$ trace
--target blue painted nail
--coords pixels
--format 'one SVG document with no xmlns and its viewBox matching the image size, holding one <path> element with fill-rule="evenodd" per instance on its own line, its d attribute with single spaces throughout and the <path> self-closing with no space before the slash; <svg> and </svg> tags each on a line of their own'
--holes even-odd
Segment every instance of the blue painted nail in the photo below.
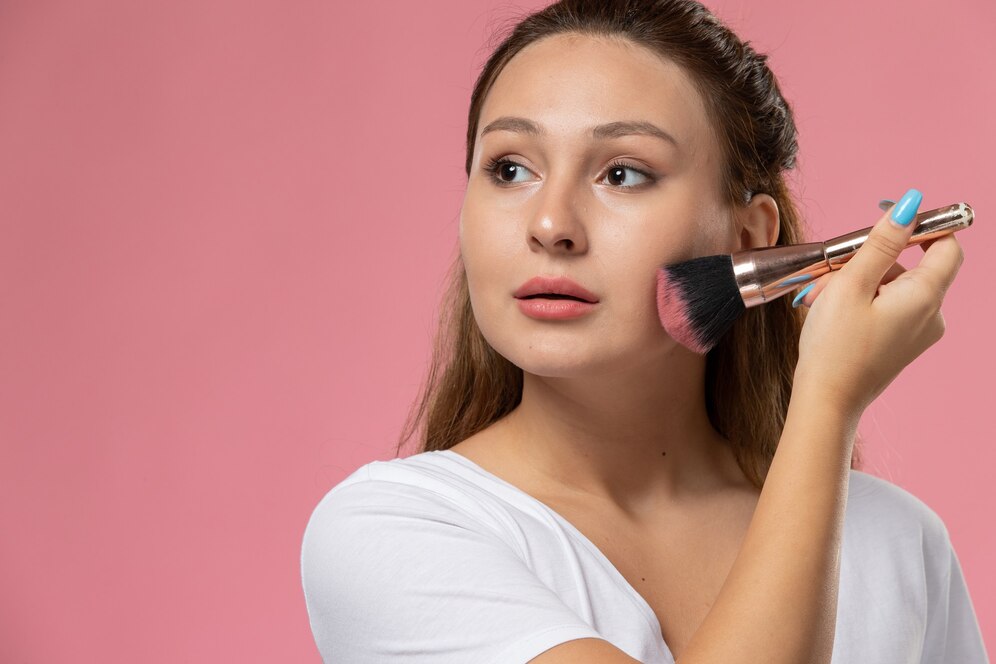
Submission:
<svg viewBox="0 0 996 664">
<path fill-rule="evenodd" d="M 922 200 L 922 196 L 921 192 L 915 189 L 909 189 L 899 201 L 893 209 L 891 218 L 901 226 L 907 226 L 914 218 Z"/>
<path fill-rule="evenodd" d="M 809 274 L 805 274 L 786 279 L 780 282 L 779 286 L 783 286 L 792 285 L 808 281 L 814 278 Z"/>
<path fill-rule="evenodd" d="M 815 285 L 815 282 L 810 284 L 804 288 L 798 293 L 794 299 L 792 304 L 793 308 L 798 307 L 804 297 Z"/>
</svg>

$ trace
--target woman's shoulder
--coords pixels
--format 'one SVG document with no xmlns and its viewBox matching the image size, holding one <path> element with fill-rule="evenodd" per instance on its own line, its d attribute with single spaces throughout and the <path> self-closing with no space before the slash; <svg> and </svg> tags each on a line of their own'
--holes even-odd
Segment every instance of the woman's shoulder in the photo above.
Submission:
<svg viewBox="0 0 996 664">
<path fill-rule="evenodd" d="M 375 490 L 385 484 L 392 484 L 438 490 L 440 486 L 452 483 L 451 473 L 447 473 L 446 467 L 440 463 L 439 452 L 421 452 L 407 457 L 400 457 L 388 460 L 373 460 L 362 464 L 328 489 L 325 498 L 336 496 L 357 493 L 353 488 L 347 493 L 346 489 L 352 487 L 369 491 Z"/>
<path fill-rule="evenodd" d="M 399 457 L 387 460 L 372 460 L 358 467 L 329 489 L 327 495 L 335 495 L 351 487 L 375 488 L 384 484 L 392 484 L 418 488 L 426 492 L 435 492 L 443 496 L 454 497 L 453 487 L 466 488 L 466 473 L 463 464 L 454 463 L 454 455 L 448 450 L 434 450 L 416 453 L 406 457 Z"/>
<path fill-rule="evenodd" d="M 361 465 L 328 490 L 314 509 L 310 521 L 311 528 L 319 523 L 360 518 L 383 519 L 404 514 L 452 522 L 473 523 L 494 529 L 495 495 L 482 489 L 479 481 L 468 475 L 467 470 L 443 451 L 428 451 L 388 460 L 374 460 Z"/>
<path fill-rule="evenodd" d="M 850 470 L 848 498 L 845 520 L 845 540 L 850 534 L 852 542 L 859 542 L 900 552 L 914 553 L 908 546 L 912 541 L 921 544 L 914 548 L 926 555 L 946 555 L 950 545 L 949 533 L 941 517 L 925 501 L 908 490 L 892 482 L 864 471 L 854 469 Z"/>
<path fill-rule="evenodd" d="M 851 469 L 841 555 L 840 587 L 834 656 L 841 655 L 841 661 L 891 661 L 900 651 L 908 651 L 908 661 L 982 663 L 988 660 L 964 575 L 943 520 L 926 502 L 911 492 L 883 478 Z"/>
</svg>

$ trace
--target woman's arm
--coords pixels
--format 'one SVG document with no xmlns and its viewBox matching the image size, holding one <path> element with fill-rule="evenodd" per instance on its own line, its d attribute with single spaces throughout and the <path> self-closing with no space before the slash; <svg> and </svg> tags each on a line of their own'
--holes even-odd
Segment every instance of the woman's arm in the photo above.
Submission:
<svg viewBox="0 0 996 664">
<path fill-rule="evenodd" d="M 840 561 L 839 552 L 847 495 L 849 464 L 858 417 L 826 408 L 817 393 L 796 391 L 793 395 L 782 437 L 740 552 L 711 611 L 682 653 L 681 661 L 696 664 L 708 662 L 765 662 L 769 664 L 830 661 L 834 638 Z"/>
<path fill-rule="evenodd" d="M 812 306 L 803 329 L 792 397 L 781 439 L 740 552 L 713 607 L 681 656 L 682 664 L 762 662 L 768 664 L 828 663 L 831 659 L 836 619 L 842 529 L 847 499 L 849 464 L 856 427 L 863 411 L 907 365 L 943 335 L 944 325 L 939 306 L 962 262 L 963 252 L 952 234 L 932 241 L 917 267 L 908 271 L 896 262 L 913 230 L 912 218 L 919 203 L 919 193 L 912 189 L 894 209 L 900 223 L 891 220 L 892 209 L 876 224 L 865 244 L 838 273 L 823 276 L 807 297 Z"/>
</svg>

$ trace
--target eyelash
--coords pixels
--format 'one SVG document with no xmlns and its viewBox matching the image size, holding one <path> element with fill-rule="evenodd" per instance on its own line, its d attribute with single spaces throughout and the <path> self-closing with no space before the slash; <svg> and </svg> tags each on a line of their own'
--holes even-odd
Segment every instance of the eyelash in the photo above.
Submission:
<svg viewBox="0 0 996 664">
<path fill-rule="evenodd" d="M 484 167 L 484 169 L 492 181 L 499 186 L 509 186 L 516 183 L 504 181 L 497 174 L 499 167 L 509 164 L 524 168 L 524 166 L 505 157 L 491 158 Z M 607 171 L 617 168 L 623 168 L 634 171 L 646 177 L 649 181 L 636 185 L 625 186 L 623 185 L 614 186 L 614 188 L 625 189 L 638 189 L 650 186 L 657 182 L 657 178 L 645 171 L 623 162 L 617 161 L 613 161 L 607 167 Z"/>
</svg>

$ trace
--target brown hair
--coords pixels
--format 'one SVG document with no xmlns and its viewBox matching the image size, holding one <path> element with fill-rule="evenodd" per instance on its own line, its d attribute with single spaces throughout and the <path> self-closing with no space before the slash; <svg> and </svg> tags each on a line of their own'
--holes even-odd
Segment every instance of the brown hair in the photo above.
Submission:
<svg viewBox="0 0 996 664">
<path fill-rule="evenodd" d="M 780 228 L 776 246 L 803 242 L 802 221 L 782 174 L 794 167 L 798 146 L 793 114 L 763 56 L 742 40 L 695 0 L 562 0 L 519 21 L 487 60 L 471 95 L 467 133 L 466 172 L 470 175 L 479 117 L 486 96 L 504 66 L 524 47 L 544 37 L 563 33 L 624 38 L 647 48 L 684 68 L 703 97 L 724 153 L 722 188 L 730 206 L 745 205 L 756 192 L 773 196 L 780 212 Z M 708 416 L 715 429 L 728 440 L 744 474 L 758 489 L 762 486 L 779 441 L 787 413 L 805 308 L 793 309 L 787 296 L 747 310 L 706 358 L 705 395 Z M 398 453 L 421 422 L 420 452 L 447 449 L 483 429 L 513 410 L 521 400 L 523 371 L 495 351 L 483 337 L 473 315 L 462 258 L 458 255 L 451 269 L 426 384 L 412 408 L 398 444 Z M 857 440 L 850 467 L 859 468 Z"/>
</svg>

